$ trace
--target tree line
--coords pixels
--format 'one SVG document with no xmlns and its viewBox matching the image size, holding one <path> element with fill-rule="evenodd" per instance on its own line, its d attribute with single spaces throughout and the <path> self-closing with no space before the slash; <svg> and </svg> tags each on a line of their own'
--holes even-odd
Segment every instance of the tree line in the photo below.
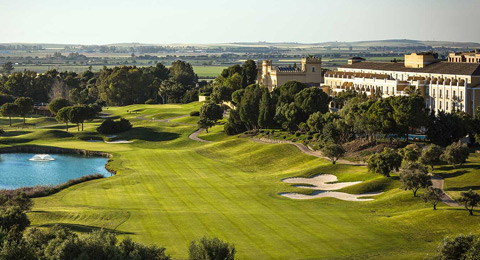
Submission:
<svg viewBox="0 0 480 260">
<path fill-rule="evenodd" d="M 148 101 L 152 103 L 176 103 L 181 102 L 185 103 L 196 101 L 198 97 L 198 90 L 195 89 L 198 79 L 191 64 L 177 59 L 169 68 L 160 63 L 155 66 L 146 67 L 124 66 L 109 68 L 105 67 L 98 72 L 93 72 L 89 69 L 80 74 L 73 72 L 59 72 L 53 69 L 42 74 L 31 71 L 16 72 L 3 75 L 0 79 L 0 105 L 11 102 L 19 97 L 29 97 L 36 103 L 47 103 L 58 98 L 63 98 L 76 105 L 98 103 L 104 105 L 119 105 L 142 104 Z M 3 68 L 3 70 L 11 72 L 11 68 Z"/>
</svg>

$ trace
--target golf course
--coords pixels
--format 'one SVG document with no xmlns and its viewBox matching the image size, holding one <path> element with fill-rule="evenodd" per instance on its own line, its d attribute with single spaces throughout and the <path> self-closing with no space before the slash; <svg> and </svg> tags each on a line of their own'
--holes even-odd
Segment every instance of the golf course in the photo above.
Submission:
<svg viewBox="0 0 480 260">
<path fill-rule="evenodd" d="M 227 136 L 223 131 L 223 121 L 197 137 L 211 142 L 199 142 L 188 138 L 197 128 L 198 117 L 189 116 L 190 111 L 199 111 L 202 103 L 194 102 L 189 104 L 137 105 L 103 108 L 103 117 L 85 123 L 83 132 L 72 124 L 67 134 L 65 124 L 56 122 L 53 118 L 37 117 L 27 118 L 27 127 L 23 126 L 23 118 L 13 118 L 13 127 L 9 126 L 8 118 L 0 118 L 1 128 L 6 131 L 0 138 L 0 147 L 34 145 L 105 152 L 113 155 L 107 165 L 117 172 L 115 176 L 80 183 L 49 196 L 34 199 L 34 207 L 28 214 L 32 227 L 47 228 L 57 225 L 68 227 L 79 234 L 98 229 L 104 229 L 118 234 L 119 239 L 129 237 L 139 242 L 164 246 L 173 259 L 186 259 L 190 241 L 204 237 L 216 237 L 234 244 L 239 259 L 420 259 L 434 255 L 438 243 L 446 236 L 480 232 L 478 210 L 473 217 L 463 208 L 456 208 L 440 203 L 435 211 L 431 205 L 402 188 L 398 176 L 386 177 L 366 171 L 367 167 L 338 163 L 334 165 L 328 160 L 307 155 L 291 144 L 270 144 L 255 142 L 245 136 Z M 331 198 L 297 200 L 278 195 L 285 192 L 311 195 L 313 190 L 295 186 L 282 180 L 295 177 L 310 178 L 321 174 L 333 175 L 341 182 L 353 182 L 350 186 L 340 187 L 337 191 L 351 194 L 380 193 L 364 201 L 348 201 Z M 434 172 L 445 178 L 445 191 L 454 198 L 470 188 L 480 192 L 480 179 L 478 173 L 480 154 L 471 153 L 466 165 L 454 167 L 447 165 L 438 166 Z M 119 134 L 115 139 L 129 142 L 91 142 L 103 137 L 95 131 L 106 117 L 117 119 L 122 117 L 131 121 L 133 129 Z"/>
</svg>

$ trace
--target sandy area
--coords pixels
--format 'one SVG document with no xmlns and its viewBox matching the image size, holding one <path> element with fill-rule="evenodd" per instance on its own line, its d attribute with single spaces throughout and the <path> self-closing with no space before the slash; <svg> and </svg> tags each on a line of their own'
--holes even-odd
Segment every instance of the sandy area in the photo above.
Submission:
<svg viewBox="0 0 480 260">
<path fill-rule="evenodd" d="M 383 192 L 376 192 L 361 194 L 352 194 L 341 192 L 337 192 L 332 190 L 338 190 L 350 186 L 361 183 L 361 181 L 353 182 L 337 182 L 338 180 L 335 175 L 326 174 L 322 174 L 311 178 L 289 178 L 281 180 L 286 183 L 297 184 L 308 184 L 312 186 L 300 185 L 294 185 L 296 187 L 315 190 L 312 195 L 309 195 L 297 193 L 279 193 L 279 195 L 292 199 L 304 200 L 307 199 L 323 198 L 327 197 L 334 198 L 346 201 L 370 201 L 374 199 L 370 198 L 364 198 L 378 195 Z"/>
<path fill-rule="evenodd" d="M 126 144 L 131 143 L 134 141 L 121 140 L 118 140 L 114 141 L 108 141 L 107 143 L 107 141 L 104 143 L 115 144 Z"/>
<path fill-rule="evenodd" d="M 309 189 L 329 191 L 336 190 L 346 187 L 361 183 L 361 181 L 353 182 L 349 182 L 331 183 L 339 181 L 335 175 L 326 174 L 322 174 L 311 178 L 288 178 L 281 181 L 286 183 L 299 184 L 309 184 L 313 186 L 308 186 L 296 185 L 296 187 L 304 188 Z"/>
<path fill-rule="evenodd" d="M 346 201 L 370 201 L 374 199 L 370 198 L 363 199 L 361 198 L 366 197 L 375 196 L 380 194 L 383 192 L 373 193 L 367 193 L 358 195 L 345 193 L 344 192 L 326 191 L 318 191 L 311 195 L 308 195 L 296 193 L 282 193 L 278 195 L 283 196 L 291 199 L 302 200 L 320 198 L 325 198 L 327 197 L 334 198 Z"/>
</svg>

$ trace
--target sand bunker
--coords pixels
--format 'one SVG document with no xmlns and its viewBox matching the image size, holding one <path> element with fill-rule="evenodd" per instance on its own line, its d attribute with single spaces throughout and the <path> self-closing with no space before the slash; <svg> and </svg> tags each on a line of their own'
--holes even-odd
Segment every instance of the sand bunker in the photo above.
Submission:
<svg viewBox="0 0 480 260">
<path fill-rule="evenodd" d="M 309 178 L 287 178 L 282 181 L 286 183 L 299 184 L 309 184 L 313 186 L 294 185 L 296 187 L 310 189 L 327 191 L 336 190 L 346 187 L 361 183 L 361 181 L 354 182 L 350 182 L 332 183 L 333 182 L 337 182 L 338 180 L 336 176 L 328 174 L 324 174 Z"/>
<path fill-rule="evenodd" d="M 315 190 L 314 194 L 309 195 L 297 193 L 279 193 L 279 195 L 292 199 L 297 199 L 302 200 L 329 197 L 347 201 L 370 201 L 374 199 L 363 197 L 369 197 L 378 195 L 383 192 L 376 192 L 361 194 L 352 194 L 341 192 L 331 192 L 334 190 L 338 190 L 350 186 L 361 183 L 361 181 L 354 182 L 350 182 L 332 183 L 338 181 L 337 177 L 333 175 L 327 174 L 323 174 L 310 178 L 288 178 L 281 181 L 286 183 L 299 184 L 308 184 L 311 186 L 301 185 L 293 185 L 296 187 Z"/>
<path fill-rule="evenodd" d="M 131 143 L 134 141 L 121 140 L 118 140 L 114 141 L 105 141 L 105 143 L 114 144 L 126 144 Z"/>
</svg>

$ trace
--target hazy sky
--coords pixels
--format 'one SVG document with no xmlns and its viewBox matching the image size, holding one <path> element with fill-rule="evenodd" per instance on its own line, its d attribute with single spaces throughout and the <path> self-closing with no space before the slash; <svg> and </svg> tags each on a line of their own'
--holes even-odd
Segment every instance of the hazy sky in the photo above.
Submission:
<svg viewBox="0 0 480 260">
<path fill-rule="evenodd" d="M 63 43 L 100 44 L 134 42 L 149 43 L 215 43 L 267 41 L 272 42 L 307 42 L 377 40 L 384 39 L 402 39 L 468 41 L 480 42 L 479 21 L 480 0 L 239 0 L 235 1 L 217 0 L 79 0 L 0 0 L 0 42 Z"/>
</svg>

